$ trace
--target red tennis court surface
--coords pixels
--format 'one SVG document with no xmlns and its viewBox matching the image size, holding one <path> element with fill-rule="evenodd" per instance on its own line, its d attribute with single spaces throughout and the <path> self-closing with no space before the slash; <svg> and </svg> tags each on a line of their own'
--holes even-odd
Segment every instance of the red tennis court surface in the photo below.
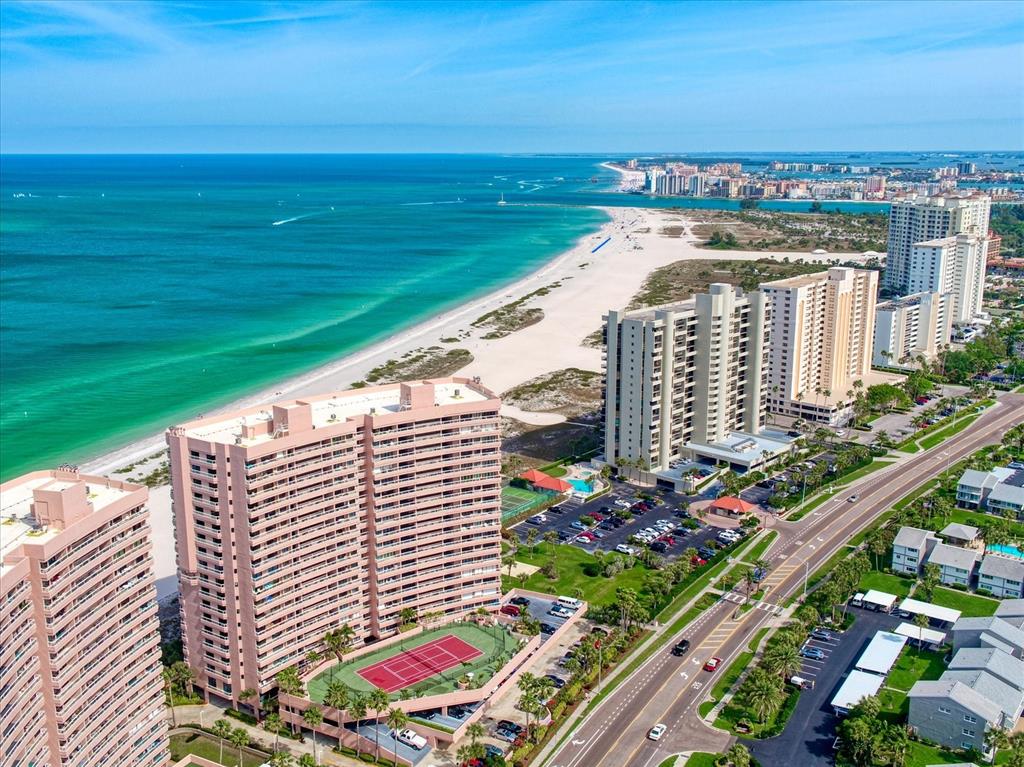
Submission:
<svg viewBox="0 0 1024 767">
<path fill-rule="evenodd" d="M 389 693 L 407 687 L 481 655 L 482 651 L 453 635 L 449 634 L 419 646 L 406 650 L 358 671 L 359 675 L 375 686 Z"/>
</svg>

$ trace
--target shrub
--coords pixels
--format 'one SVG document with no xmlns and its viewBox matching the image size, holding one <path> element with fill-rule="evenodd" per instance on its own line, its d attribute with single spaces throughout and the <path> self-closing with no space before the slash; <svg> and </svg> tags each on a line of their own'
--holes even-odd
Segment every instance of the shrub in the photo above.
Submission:
<svg viewBox="0 0 1024 767">
<path fill-rule="evenodd" d="M 983 588 L 978 588 L 975 592 L 977 595 L 982 596 L 990 597 L 995 596 L 991 590 Z"/>
<path fill-rule="evenodd" d="M 229 708 L 225 710 L 225 716 L 230 717 L 251 725 L 256 725 L 257 721 L 255 717 L 250 714 Z"/>
<path fill-rule="evenodd" d="M 966 585 L 958 583 L 954 583 L 952 584 L 946 584 L 948 587 L 958 591 L 965 592 L 969 590 Z"/>
</svg>

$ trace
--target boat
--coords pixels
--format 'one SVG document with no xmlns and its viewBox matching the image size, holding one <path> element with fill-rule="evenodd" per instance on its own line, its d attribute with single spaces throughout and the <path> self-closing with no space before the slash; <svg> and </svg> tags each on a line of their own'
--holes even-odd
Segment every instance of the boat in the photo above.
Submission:
<svg viewBox="0 0 1024 767">
<path fill-rule="evenodd" d="M 504 199 L 503 194 L 502 192 L 500 198 L 496 205 L 503 206 L 507 204 L 505 200 Z"/>
</svg>

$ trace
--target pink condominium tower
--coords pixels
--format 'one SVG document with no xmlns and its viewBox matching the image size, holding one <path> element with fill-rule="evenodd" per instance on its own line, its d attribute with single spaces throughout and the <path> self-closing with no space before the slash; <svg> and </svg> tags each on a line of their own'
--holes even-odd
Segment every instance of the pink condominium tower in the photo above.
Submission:
<svg viewBox="0 0 1024 767">
<path fill-rule="evenodd" d="M 458 616 L 482 608 L 497 609 L 500 595 L 500 476 L 499 399 L 475 380 L 450 378 L 356 389 L 196 420 L 168 430 L 185 656 L 206 695 L 237 702 L 244 689 L 264 693 L 275 686 L 275 675 L 291 664 L 303 665 L 309 651 L 325 652 L 322 640 L 326 632 L 348 623 L 358 643 L 396 633 L 404 610 Z"/>
<path fill-rule="evenodd" d="M 158 767 L 169 763 L 159 639 L 156 593 L 146 487 L 60 469 L 30 473 L 0 485 L 0 764 L 4 767 L 108 767 L 114 765 Z"/>
</svg>

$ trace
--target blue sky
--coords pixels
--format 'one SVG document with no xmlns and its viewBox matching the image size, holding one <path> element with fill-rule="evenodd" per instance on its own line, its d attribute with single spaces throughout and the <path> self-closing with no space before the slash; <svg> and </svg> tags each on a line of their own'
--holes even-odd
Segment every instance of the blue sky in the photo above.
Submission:
<svg viewBox="0 0 1024 767">
<path fill-rule="evenodd" d="M 5 0 L 0 5 L 0 150 L 7 152 L 433 151 L 608 152 L 877 149 L 1022 149 L 1024 144 L 1024 2 L 807 2 L 637 3 L 581 2 L 524 3 L 200 2 Z"/>
</svg>

